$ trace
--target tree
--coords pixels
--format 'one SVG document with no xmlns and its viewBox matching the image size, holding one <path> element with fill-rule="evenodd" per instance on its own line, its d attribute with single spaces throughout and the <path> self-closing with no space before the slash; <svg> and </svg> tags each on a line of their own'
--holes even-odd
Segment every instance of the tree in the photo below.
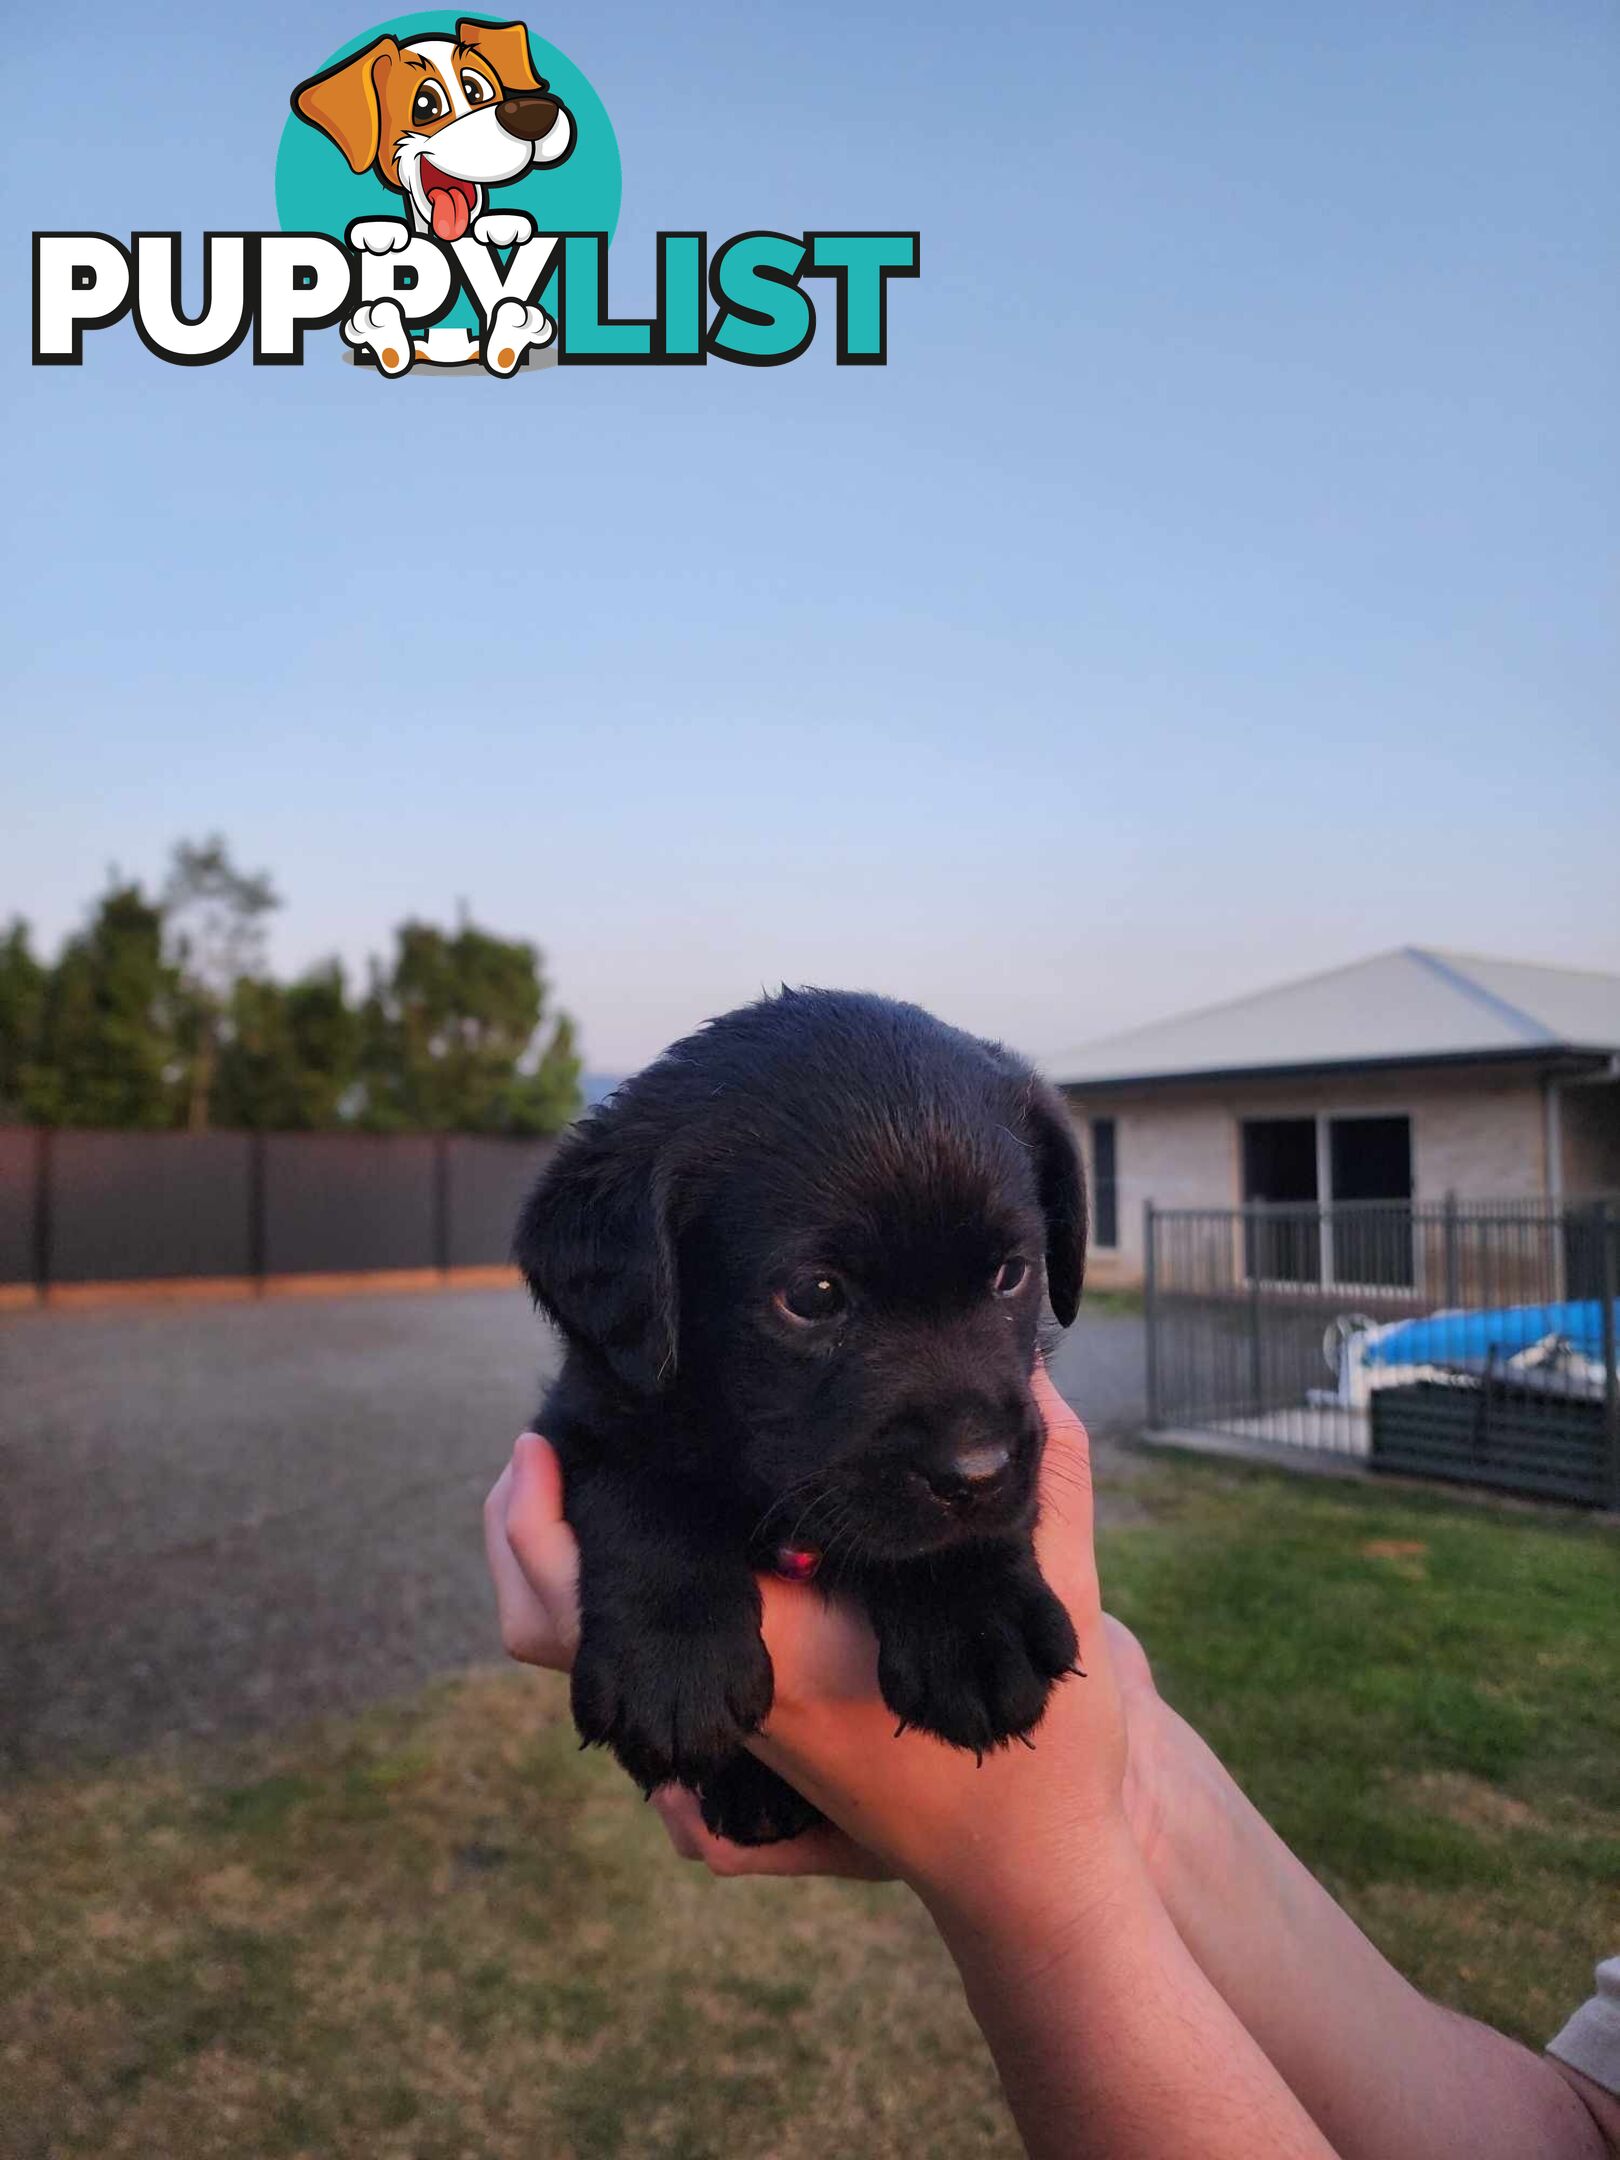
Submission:
<svg viewBox="0 0 1620 2160">
<path fill-rule="evenodd" d="M 48 972 L 32 951 L 28 925 L 19 917 L 13 919 L 0 943 L 0 1124 L 26 1115 L 26 1103 L 40 1051 Z"/>
<path fill-rule="evenodd" d="M 362 1018 L 363 1121 L 375 1129 L 551 1132 L 566 1122 L 578 1106 L 578 1062 L 570 1023 L 560 1016 L 536 1062 L 527 1063 L 545 1012 L 547 990 L 537 949 L 526 942 L 502 940 L 463 920 L 453 933 L 413 920 L 399 927 L 392 966 L 375 969 Z"/>
<path fill-rule="evenodd" d="M 114 884 L 99 903 L 86 930 L 69 940 L 44 986 L 37 1060 L 25 1078 L 23 1108 L 33 1120 L 51 1125 L 163 1127 L 173 1122 L 178 1064 L 175 1031 L 176 977 L 163 956 L 163 911 L 134 884 Z"/>
<path fill-rule="evenodd" d="M 63 1125 L 308 1130 L 358 1122 L 374 1130 L 454 1130 L 546 1134 L 560 1129 L 579 1108 L 580 1057 L 570 1017 L 548 1011 L 549 990 L 537 947 L 495 936 L 462 919 L 452 931 L 415 920 L 399 926 L 390 962 L 371 962 L 369 993 L 357 1008 L 335 958 L 286 985 L 269 977 L 263 966 L 266 919 L 279 902 L 267 875 L 239 872 L 222 837 L 177 845 L 161 901 L 116 878 L 52 967 L 37 958 L 20 917 L 0 933 L 0 1117 Z"/>
<path fill-rule="evenodd" d="M 234 868 L 225 840 L 216 834 L 200 844 L 182 841 L 176 846 L 163 900 L 174 962 L 183 990 L 183 1044 L 187 1058 L 186 1121 L 192 1131 L 207 1128 L 223 1030 L 239 983 L 262 972 L 266 916 L 281 903 L 265 873 L 249 875 Z"/>
<path fill-rule="evenodd" d="M 334 960 L 286 986 L 258 977 L 242 977 L 236 983 L 222 1036 L 211 1110 L 216 1124 L 255 1130 L 314 1130 L 338 1125 L 357 1076 L 361 1018 L 349 1002 L 341 963 Z"/>
<path fill-rule="evenodd" d="M 516 1072 L 503 1095 L 499 1121 L 504 1131 L 541 1136 L 557 1132 L 577 1114 L 581 1105 L 581 1063 L 573 1020 L 563 1013 L 555 1021 L 549 1037 L 531 1070 Z"/>
</svg>

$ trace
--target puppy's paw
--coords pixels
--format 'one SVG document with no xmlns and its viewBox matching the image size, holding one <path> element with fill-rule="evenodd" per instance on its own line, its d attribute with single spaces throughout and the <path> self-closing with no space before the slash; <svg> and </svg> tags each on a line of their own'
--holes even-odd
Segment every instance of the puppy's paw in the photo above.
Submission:
<svg viewBox="0 0 1620 2160">
<path fill-rule="evenodd" d="M 879 1679 L 882 1695 L 901 1721 L 979 1754 L 1029 1733 L 1041 1720 L 1054 1682 L 1075 1667 L 1079 1647 L 1065 1609 L 1033 1568 L 987 1593 L 955 1605 L 921 1603 L 881 1614 Z"/>
<path fill-rule="evenodd" d="M 584 1743 L 606 1745 L 645 1792 L 671 1780 L 698 1789 L 719 1773 L 768 1715 L 773 1697 L 773 1673 L 758 1627 L 751 1619 L 704 1632 L 651 1631 L 633 1635 L 588 1628 L 572 1671 L 572 1701 L 575 1721 Z"/>
<path fill-rule="evenodd" d="M 486 212 L 472 222 L 472 237 L 481 244 L 501 248 L 517 246 L 533 237 L 535 230 L 534 219 L 527 212 L 509 210 L 496 212 Z"/>
<path fill-rule="evenodd" d="M 750 1753 L 742 1750 L 704 1782 L 700 1797 L 703 1820 L 711 1832 L 741 1846 L 759 1846 L 788 1841 L 825 1820 L 820 1811 Z"/>
<path fill-rule="evenodd" d="M 497 303 L 481 348 L 484 364 L 490 372 L 500 376 L 510 375 L 522 362 L 527 352 L 548 344 L 555 333 L 555 323 L 539 308 L 509 299 Z"/>
<path fill-rule="evenodd" d="M 374 353 L 380 371 L 389 376 L 402 375 L 411 366 L 416 350 L 407 330 L 403 313 L 397 301 L 383 300 L 360 308 L 341 324 L 341 333 L 346 342 L 358 349 L 368 348 Z"/>
<path fill-rule="evenodd" d="M 408 224 L 402 220 L 387 218 L 353 220 L 347 231 L 347 239 L 350 246 L 363 252 L 380 255 L 404 250 L 410 242 L 411 234 Z"/>
</svg>

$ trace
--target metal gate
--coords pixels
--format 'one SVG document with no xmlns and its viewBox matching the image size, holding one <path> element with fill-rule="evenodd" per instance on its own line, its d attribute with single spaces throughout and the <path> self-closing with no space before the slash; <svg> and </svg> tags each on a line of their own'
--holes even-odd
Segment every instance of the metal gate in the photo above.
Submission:
<svg viewBox="0 0 1620 2160">
<path fill-rule="evenodd" d="M 1153 1429 L 1216 1432 L 1265 1452 L 1295 1450 L 1360 1458 L 1375 1468 L 1454 1479 L 1554 1499 L 1620 1508 L 1620 1382 L 1616 1361 L 1620 1210 L 1605 1200 L 1556 1206 L 1375 1203 L 1145 1211 L 1148 1420 Z"/>
</svg>

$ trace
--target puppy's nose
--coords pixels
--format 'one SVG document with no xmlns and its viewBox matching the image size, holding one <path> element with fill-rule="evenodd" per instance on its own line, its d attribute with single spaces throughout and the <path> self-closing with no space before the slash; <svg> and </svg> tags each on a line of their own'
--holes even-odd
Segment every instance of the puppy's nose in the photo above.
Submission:
<svg viewBox="0 0 1620 2160">
<path fill-rule="evenodd" d="M 558 116 L 559 108 L 557 101 L 549 96 L 527 93 L 509 93 L 496 106 L 496 118 L 503 129 L 519 140 L 532 143 L 540 140 L 549 133 Z"/>
<path fill-rule="evenodd" d="M 943 1499 L 970 1500 L 985 1494 L 1006 1471 L 1011 1461 L 1011 1449 L 1005 1442 L 979 1442 L 962 1448 L 925 1472 L 929 1484 Z"/>
</svg>

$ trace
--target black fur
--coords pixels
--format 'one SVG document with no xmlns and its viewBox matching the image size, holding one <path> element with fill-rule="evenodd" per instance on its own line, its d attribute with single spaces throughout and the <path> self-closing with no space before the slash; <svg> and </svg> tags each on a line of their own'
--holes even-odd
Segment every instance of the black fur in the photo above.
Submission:
<svg viewBox="0 0 1620 2160">
<path fill-rule="evenodd" d="M 773 1701 L 755 1574 L 785 1545 L 821 1551 L 820 1584 L 859 1598 L 880 1637 L 879 1685 L 898 1719 L 979 1752 L 1030 1731 L 1077 1652 L 1068 1616 L 1040 1577 L 1031 1543 L 1042 1430 L 1029 1393 L 1044 1287 L 1057 1322 L 1067 1327 L 1080 1300 L 1086 1232 L 1084 1188 L 1069 1119 L 1059 1099 L 1010 1053 L 884 998 L 790 990 L 714 1021 L 676 1046 L 568 1133 L 521 1215 L 515 1251 L 539 1304 L 563 1331 L 568 1354 L 538 1420 L 563 1459 L 567 1514 L 580 1542 L 582 1636 L 573 1679 L 574 1714 L 584 1740 L 607 1745 L 644 1789 L 672 1779 L 700 1790 L 710 1826 L 750 1844 L 797 1834 L 816 1813 L 741 1748 Z M 843 1307 L 806 1325 L 776 1301 L 837 1298 Z"/>
</svg>

